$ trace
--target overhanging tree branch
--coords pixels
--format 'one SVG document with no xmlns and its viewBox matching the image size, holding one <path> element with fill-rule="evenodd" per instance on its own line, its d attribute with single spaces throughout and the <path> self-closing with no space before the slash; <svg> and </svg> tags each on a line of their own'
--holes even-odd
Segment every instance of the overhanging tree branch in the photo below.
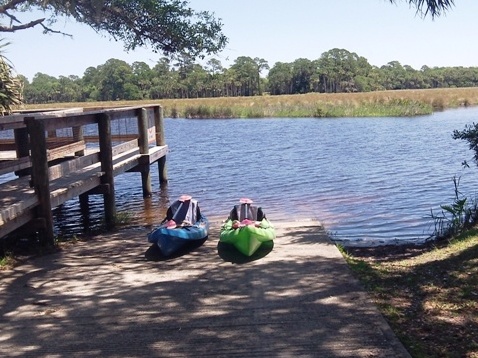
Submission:
<svg viewBox="0 0 478 358">
<path fill-rule="evenodd" d="M 189 1 L 185 0 L 73 0 L 66 1 L 60 0 L 0 0 L 0 19 L 7 16 L 15 26 L 0 25 L 0 32 L 11 32 L 36 26 L 41 24 L 46 32 L 66 34 L 55 30 L 52 25 L 59 16 L 67 16 L 92 27 L 95 31 L 109 34 L 112 38 L 123 42 L 126 50 L 133 50 L 137 47 L 144 46 L 150 46 L 154 52 L 161 52 L 168 55 L 183 53 L 188 53 L 193 56 L 199 56 L 218 52 L 224 48 L 228 39 L 222 34 L 222 23 L 207 11 L 198 12 L 189 7 Z M 30 12 L 35 9 L 44 11 L 49 17 L 32 21 L 23 25 L 12 13 Z"/>
<path fill-rule="evenodd" d="M 20 25 L 4 26 L 0 25 L 0 32 L 14 32 L 18 30 L 22 30 L 34 27 L 35 26 L 42 23 L 45 19 L 43 17 L 42 19 L 38 19 L 25 24 Z"/>
</svg>

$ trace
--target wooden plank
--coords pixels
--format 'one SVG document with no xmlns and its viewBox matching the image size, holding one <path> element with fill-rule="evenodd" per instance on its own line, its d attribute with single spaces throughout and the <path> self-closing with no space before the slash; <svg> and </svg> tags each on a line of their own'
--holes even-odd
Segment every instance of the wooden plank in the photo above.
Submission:
<svg viewBox="0 0 478 358">
<path fill-rule="evenodd" d="M 32 208 L 27 210 L 23 210 L 21 214 L 22 215 L 17 216 L 13 219 L 1 225 L 0 226 L 0 238 L 5 236 L 17 229 L 30 222 L 35 218 L 34 215 Z"/>
<path fill-rule="evenodd" d="M 8 173 L 17 171 L 31 167 L 31 164 L 30 157 L 24 157 L 16 159 L 5 161 L 1 161 L 0 164 L 0 175 Z"/>
<path fill-rule="evenodd" d="M 63 146 L 65 146 L 76 143 L 80 142 L 82 141 L 74 141 L 72 137 L 48 137 L 50 138 L 46 138 L 47 148 L 50 149 L 54 149 Z M 17 149 L 17 145 L 14 138 L 6 138 L 4 139 L 0 139 L 0 150 L 15 150 Z"/>
<path fill-rule="evenodd" d="M 124 142 L 133 140 L 138 138 L 138 134 L 112 134 L 112 141 L 115 142 Z M 99 136 L 97 135 L 85 135 L 84 138 L 85 142 L 90 143 L 95 143 L 99 142 Z"/>
<path fill-rule="evenodd" d="M 74 155 L 74 153 L 78 151 L 85 150 L 86 146 L 84 141 L 79 141 L 73 143 L 56 148 L 47 150 L 47 160 L 50 161 L 68 156 Z"/>
<path fill-rule="evenodd" d="M 21 114 L 17 114 L 15 115 L 11 115 L 3 117 L 0 120 L 0 131 L 9 130 L 13 129 L 24 128 L 25 126 L 24 122 L 24 118 L 25 116 Z"/>
<path fill-rule="evenodd" d="M 166 145 L 162 145 L 164 146 L 158 146 L 150 148 L 149 155 L 149 164 L 151 164 L 166 156 L 169 150 L 168 146 Z"/>
<path fill-rule="evenodd" d="M 125 108 L 122 108 L 118 109 L 118 108 L 110 110 L 105 111 L 110 117 L 112 121 L 117 120 L 125 119 L 134 118 L 137 116 L 136 111 L 137 109 L 142 107 L 129 107 Z"/>
<path fill-rule="evenodd" d="M 12 129 L 24 128 L 26 126 L 24 122 L 24 117 L 34 117 L 36 118 L 45 116 L 54 117 L 58 118 L 70 114 L 75 113 L 79 113 L 83 112 L 83 108 L 69 108 L 71 109 L 53 111 L 49 112 L 41 111 L 40 112 L 36 111 L 35 112 L 31 111 L 2 117 L 0 121 L 0 131 Z"/>
<path fill-rule="evenodd" d="M 11 139 L 1 139 L 0 142 L 0 151 L 16 151 L 17 145 L 16 147 L 15 141 L 13 138 Z"/>
<path fill-rule="evenodd" d="M 140 148 L 136 147 L 128 151 L 120 154 L 113 157 L 113 171 L 115 176 L 126 172 L 139 164 L 139 159 L 142 155 L 139 153 L 139 149 Z"/>
<path fill-rule="evenodd" d="M 72 159 L 50 167 L 49 170 L 49 177 L 51 181 L 55 180 L 63 176 L 65 176 L 78 171 L 86 167 L 96 164 L 98 168 L 100 167 L 99 156 L 99 152 L 95 152 L 84 156 Z"/>
<path fill-rule="evenodd" d="M 112 148 L 112 155 L 115 156 L 121 154 L 122 152 L 126 152 L 136 148 L 138 147 L 138 140 L 136 139 L 132 139 L 134 140 L 117 145 Z"/>
<path fill-rule="evenodd" d="M 75 126 L 80 126 L 89 124 L 98 123 L 99 116 L 106 114 L 109 116 L 111 120 L 127 119 L 136 117 L 136 111 L 144 106 L 135 106 L 137 107 L 114 108 L 102 111 L 89 111 L 78 114 L 68 115 L 66 117 L 60 118 L 46 114 L 41 118 L 44 122 L 45 130 L 74 127 Z M 143 108 L 152 108 L 155 106 L 146 106 Z"/>
<path fill-rule="evenodd" d="M 156 144 L 156 127 L 154 126 L 149 128 L 148 129 L 148 144 Z"/>
<path fill-rule="evenodd" d="M 65 183 L 63 180 L 51 185 L 51 197 L 52 207 L 56 207 L 69 200 L 89 191 L 93 189 L 101 184 L 101 176 L 105 173 L 98 171 L 88 171 L 81 174 L 75 173 L 73 182 L 70 177 Z"/>
<path fill-rule="evenodd" d="M 141 155 L 138 159 L 138 163 L 137 167 L 133 167 L 127 171 L 134 172 L 143 172 L 144 168 L 149 168 L 150 164 L 151 164 L 166 156 L 166 155 L 168 151 L 168 146 L 160 146 L 162 147 L 157 146 L 159 147 L 154 147 L 150 148 L 149 154 L 145 154 Z"/>
<path fill-rule="evenodd" d="M 0 184 L 0 226 L 22 215 L 25 211 L 34 207 L 39 203 L 38 199 L 33 188 L 30 187 L 30 179 L 27 177 L 23 177 L 16 179 Z"/>
<path fill-rule="evenodd" d="M 139 160 L 141 156 L 141 154 L 137 153 L 139 154 L 136 154 L 132 157 L 130 157 L 124 160 L 118 161 L 114 164 L 113 169 L 115 176 L 126 172 L 131 170 L 139 165 Z"/>
<path fill-rule="evenodd" d="M 83 112 L 85 113 L 70 115 L 71 116 L 56 118 L 58 117 L 52 117 L 42 118 L 46 131 L 54 129 L 69 128 L 91 124 L 97 123 L 98 119 L 98 115 L 102 112 Z"/>
</svg>

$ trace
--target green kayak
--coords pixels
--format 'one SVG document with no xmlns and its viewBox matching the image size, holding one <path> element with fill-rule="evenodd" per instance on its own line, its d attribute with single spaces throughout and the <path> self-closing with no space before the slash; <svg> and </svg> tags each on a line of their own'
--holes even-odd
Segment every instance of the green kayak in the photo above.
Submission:
<svg viewBox="0 0 478 358">
<path fill-rule="evenodd" d="M 226 243 L 234 245 L 236 249 L 246 256 L 250 256 L 254 254 L 263 242 L 274 240 L 276 236 L 274 227 L 265 217 L 260 221 L 251 221 L 247 219 L 240 222 L 239 221 L 228 218 L 221 228 L 220 235 L 220 241 Z"/>
</svg>

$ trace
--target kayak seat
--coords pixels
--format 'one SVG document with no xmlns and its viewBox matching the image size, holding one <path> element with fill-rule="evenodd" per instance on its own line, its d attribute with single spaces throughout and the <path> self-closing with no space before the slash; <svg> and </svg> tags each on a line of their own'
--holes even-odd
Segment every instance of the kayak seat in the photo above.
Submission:
<svg viewBox="0 0 478 358">
<path fill-rule="evenodd" d="M 261 221 L 266 218 L 266 217 L 261 207 L 254 206 L 249 204 L 240 204 L 234 206 L 229 215 L 229 219 L 234 221 L 235 220 L 242 221 L 246 219 L 253 221 Z"/>
</svg>

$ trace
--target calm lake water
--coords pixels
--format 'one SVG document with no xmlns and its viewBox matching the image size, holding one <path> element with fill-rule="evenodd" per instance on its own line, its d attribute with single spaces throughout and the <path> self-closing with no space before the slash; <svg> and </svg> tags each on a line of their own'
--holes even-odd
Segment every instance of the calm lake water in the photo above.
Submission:
<svg viewBox="0 0 478 358">
<path fill-rule="evenodd" d="M 171 150 L 167 158 L 169 185 L 162 191 L 159 186 L 157 165 L 152 166 L 154 193 L 152 198 L 142 199 L 140 173 L 128 173 L 117 178 L 116 186 L 118 210 L 135 214 L 132 225 L 150 227 L 156 225 L 164 215 L 169 204 L 182 194 L 190 194 L 198 200 L 202 211 L 212 220 L 222 221 L 240 197 L 248 197 L 263 208 L 271 222 L 311 219 L 319 220 L 335 239 L 349 245 L 373 245 L 387 243 L 419 242 L 428 239 L 434 228 L 430 210 L 439 213 L 441 204 L 452 204 L 454 196 L 453 176 L 461 177 L 460 190 L 470 198 L 474 198 L 478 187 L 478 168 L 463 169 L 461 163 L 466 159 L 471 165 L 473 154 L 468 148 L 466 142 L 452 139 L 452 132 L 476 121 L 478 117 L 478 108 L 445 111 L 428 116 L 405 118 L 369 118 L 299 119 L 293 118 L 212 120 L 165 119 L 166 140 Z M 58 234 L 66 234 L 84 229 L 76 199 L 56 211 Z M 91 199 L 92 215 L 89 222 L 93 227 L 100 222 L 103 208 L 101 195 Z"/>
</svg>

